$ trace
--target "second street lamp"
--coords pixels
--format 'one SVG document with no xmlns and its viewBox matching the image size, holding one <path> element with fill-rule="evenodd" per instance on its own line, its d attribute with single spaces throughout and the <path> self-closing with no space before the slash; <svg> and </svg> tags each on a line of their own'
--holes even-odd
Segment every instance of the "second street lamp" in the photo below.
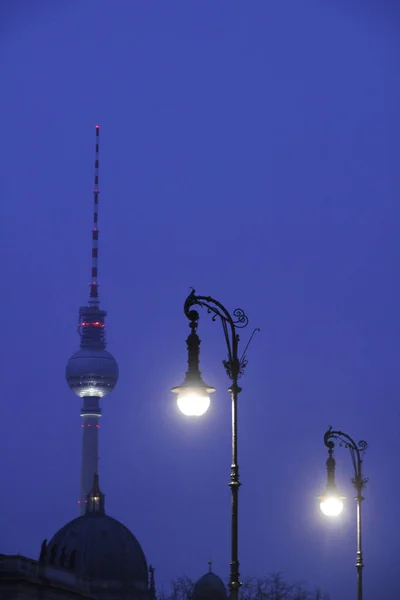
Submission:
<svg viewBox="0 0 400 600">
<path fill-rule="evenodd" d="M 327 470 L 327 484 L 323 494 L 319 496 L 321 512 L 327 516 L 336 517 L 342 512 L 344 506 L 342 501 L 346 498 L 339 494 L 335 481 L 335 475 L 336 463 L 333 457 L 333 451 L 334 443 L 328 446 L 328 451 L 329 455 L 326 462 Z"/>
<path fill-rule="evenodd" d="M 368 447 L 367 441 L 362 440 L 357 443 L 348 435 L 340 431 L 333 431 L 331 426 L 324 436 L 324 442 L 328 450 L 327 469 L 328 481 L 324 492 L 320 497 L 320 507 L 323 513 L 328 516 L 337 516 L 343 511 L 343 503 L 344 497 L 339 495 L 335 481 L 335 460 L 333 457 L 333 452 L 335 445 L 334 440 L 339 441 L 339 446 L 349 449 L 352 461 L 354 472 L 354 476 L 352 482 L 356 490 L 357 516 L 357 557 L 356 561 L 357 577 L 357 599 L 362 600 L 363 596 L 363 582 L 362 575 L 364 566 L 362 548 L 362 503 L 364 499 L 362 493 L 368 479 L 363 477 L 363 456 Z"/>
<path fill-rule="evenodd" d="M 199 314 L 192 306 L 206 307 L 214 322 L 218 317 L 221 322 L 227 347 L 228 357 L 223 363 L 231 384 L 229 390 L 232 401 L 232 455 L 231 472 L 229 485 L 232 494 L 231 533 L 230 592 L 230 600 L 237 600 L 241 585 L 239 573 L 238 546 L 238 492 L 240 485 L 238 459 L 238 436 L 237 413 L 238 396 L 241 390 L 238 384 L 238 379 L 242 375 L 247 364 L 246 351 L 254 334 L 259 329 L 255 329 L 240 358 L 238 353 L 239 339 L 237 329 L 247 327 L 248 319 L 243 310 L 239 309 L 233 310 L 233 317 L 222 304 L 211 297 L 201 296 L 196 296 L 194 289 L 191 293 L 187 298 L 184 305 L 184 312 L 189 321 L 190 333 L 187 339 L 188 359 L 188 369 L 183 383 L 171 390 L 178 394 L 177 403 L 180 410 L 187 416 L 200 416 L 206 412 L 210 404 L 210 394 L 216 390 L 203 381 L 199 368 L 199 362 L 200 340 L 197 333 Z"/>
</svg>

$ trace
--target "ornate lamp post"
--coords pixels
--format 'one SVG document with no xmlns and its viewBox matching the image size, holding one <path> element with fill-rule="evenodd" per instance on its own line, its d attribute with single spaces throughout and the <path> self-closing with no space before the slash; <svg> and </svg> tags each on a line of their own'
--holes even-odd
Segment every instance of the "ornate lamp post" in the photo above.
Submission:
<svg viewBox="0 0 400 600">
<path fill-rule="evenodd" d="M 348 435 L 340 431 L 333 431 L 331 426 L 324 436 L 324 442 L 328 449 L 327 470 L 327 485 L 323 494 L 319 497 L 321 501 L 320 506 L 323 513 L 328 516 L 338 516 L 343 509 L 343 503 L 344 497 L 340 496 L 335 481 L 335 460 L 333 457 L 333 450 L 335 446 L 334 440 L 339 440 L 339 446 L 349 449 L 354 471 L 354 477 L 352 477 L 352 482 L 356 490 L 357 516 L 357 557 L 356 561 L 357 577 L 358 600 L 362 600 L 363 596 L 363 588 L 362 575 L 364 566 L 362 548 L 362 503 L 364 499 L 362 493 L 368 479 L 363 477 L 363 456 L 368 447 L 367 441 L 362 440 L 357 443 Z"/>
<path fill-rule="evenodd" d="M 215 392 L 214 388 L 203 381 L 199 368 L 199 358 L 200 340 L 196 332 L 198 325 L 199 313 L 191 307 L 197 306 L 206 308 L 214 322 L 218 317 L 221 322 L 227 348 L 228 356 L 223 362 L 226 371 L 231 383 L 229 390 L 232 401 L 232 460 L 229 486 L 232 494 L 230 583 L 231 600 L 237 600 L 240 587 L 238 551 L 238 492 L 240 485 L 238 459 L 238 429 L 237 416 L 238 396 L 241 391 L 238 380 L 243 373 L 247 363 L 246 352 L 254 333 L 259 329 L 255 329 L 241 356 L 239 358 L 239 336 L 237 330 L 246 327 L 248 323 L 248 318 L 242 309 L 235 309 L 232 316 L 222 304 L 211 297 L 201 296 L 196 296 L 194 289 L 184 303 L 184 312 L 189 321 L 189 326 L 191 330 L 186 342 L 188 351 L 188 369 L 183 383 L 171 390 L 178 394 L 177 401 L 178 406 L 183 413 L 189 416 L 199 416 L 205 413 L 210 404 L 209 394 Z"/>
</svg>

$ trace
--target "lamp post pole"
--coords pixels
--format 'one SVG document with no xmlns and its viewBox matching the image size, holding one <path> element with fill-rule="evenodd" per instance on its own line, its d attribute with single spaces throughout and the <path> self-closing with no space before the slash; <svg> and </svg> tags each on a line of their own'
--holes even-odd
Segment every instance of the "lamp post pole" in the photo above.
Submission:
<svg viewBox="0 0 400 600">
<path fill-rule="evenodd" d="M 356 558 L 357 580 L 357 600 L 363 600 L 363 569 L 364 565 L 363 561 L 362 542 L 362 503 L 364 499 L 362 492 L 369 478 L 363 478 L 363 456 L 369 445 L 363 439 L 357 443 L 348 435 L 340 431 L 333 431 L 331 426 L 324 436 L 324 442 L 328 449 L 330 457 L 336 444 L 331 440 L 339 440 L 339 446 L 344 447 L 349 449 L 354 470 L 354 475 L 352 482 L 356 490 L 357 516 L 357 553 Z"/>
<path fill-rule="evenodd" d="M 196 306 L 206 308 L 207 312 L 212 315 L 212 321 L 219 319 L 222 325 L 228 355 L 223 364 L 230 381 L 229 392 L 231 396 L 232 408 L 232 459 L 229 485 L 231 489 L 232 502 L 231 507 L 231 546 L 230 579 L 229 586 L 231 600 L 238 600 L 239 590 L 241 586 L 239 570 L 238 545 L 238 518 L 239 514 L 238 495 L 240 484 L 238 458 L 238 398 L 241 391 L 238 381 L 247 364 L 246 351 L 254 334 L 259 329 L 255 329 L 241 356 L 239 358 L 239 338 L 238 329 L 246 327 L 248 323 L 248 318 L 242 309 L 235 309 L 232 316 L 221 303 L 209 296 L 197 296 L 193 290 L 184 303 L 184 312 L 190 322 L 189 324 L 192 332 L 187 340 L 189 360 L 187 376 L 188 385 L 197 378 L 201 385 L 205 385 L 198 370 L 200 341 L 196 333 L 199 315 L 192 307 Z M 214 387 L 207 390 L 213 391 Z M 175 388 L 176 392 L 181 388 Z"/>
</svg>

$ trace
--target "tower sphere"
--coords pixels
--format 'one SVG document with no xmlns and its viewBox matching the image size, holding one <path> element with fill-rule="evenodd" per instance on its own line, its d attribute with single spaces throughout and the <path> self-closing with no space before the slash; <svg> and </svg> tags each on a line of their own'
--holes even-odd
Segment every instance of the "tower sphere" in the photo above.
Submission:
<svg viewBox="0 0 400 600">
<path fill-rule="evenodd" d="M 73 392 L 80 397 L 95 397 L 102 398 L 114 389 L 117 383 L 119 373 L 117 361 L 112 354 L 104 349 L 88 348 L 82 348 L 72 355 L 67 364 L 66 371 L 66 377 L 68 385 Z"/>
</svg>

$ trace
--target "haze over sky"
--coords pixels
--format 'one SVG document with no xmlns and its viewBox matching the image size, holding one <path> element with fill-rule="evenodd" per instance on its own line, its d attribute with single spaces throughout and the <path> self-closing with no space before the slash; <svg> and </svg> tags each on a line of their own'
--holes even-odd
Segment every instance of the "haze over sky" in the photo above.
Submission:
<svg viewBox="0 0 400 600">
<path fill-rule="evenodd" d="M 104 400 L 100 442 L 100 476 L 108 513 L 125 523 L 139 539 L 160 588 L 182 573 L 198 579 L 212 557 L 214 571 L 225 578 L 229 572 L 230 504 L 230 404 L 222 362 L 226 352 L 220 326 L 202 312 L 199 327 L 202 376 L 217 388 L 208 414 L 192 422 L 179 414 L 170 388 L 182 381 L 186 365 L 185 339 L 189 330 L 181 307 L 192 285 L 201 294 L 214 296 L 229 308 L 243 307 L 252 322 L 241 338 L 245 343 L 254 326 L 262 328 L 250 347 L 239 412 L 240 516 L 240 569 L 242 578 L 281 571 L 289 581 L 306 581 L 330 592 L 333 600 L 355 598 L 355 508 L 350 457 L 344 449 L 337 449 L 337 481 L 348 500 L 343 518 L 333 526 L 321 517 L 315 496 L 325 487 L 324 433 L 330 424 L 370 443 L 364 470 L 369 479 L 364 506 L 365 599 L 398 599 L 399 507 L 400 342 L 399 227 L 400 159 L 399 10 L 394 3 L 322 0 L 194 0 L 30 2 L 3 2 L 0 10 L 1 122 L 0 230 L 2 335 L 0 445 L 2 479 L 0 501 L 1 552 L 38 556 L 41 542 L 78 514 L 81 443 L 80 400 L 70 392 L 65 381 L 65 364 L 80 342 L 76 330 L 79 305 L 86 303 L 90 271 L 94 125 L 100 122 L 100 297 L 107 314 L 108 348 L 119 361 L 120 379 L 115 392 Z"/>
</svg>

